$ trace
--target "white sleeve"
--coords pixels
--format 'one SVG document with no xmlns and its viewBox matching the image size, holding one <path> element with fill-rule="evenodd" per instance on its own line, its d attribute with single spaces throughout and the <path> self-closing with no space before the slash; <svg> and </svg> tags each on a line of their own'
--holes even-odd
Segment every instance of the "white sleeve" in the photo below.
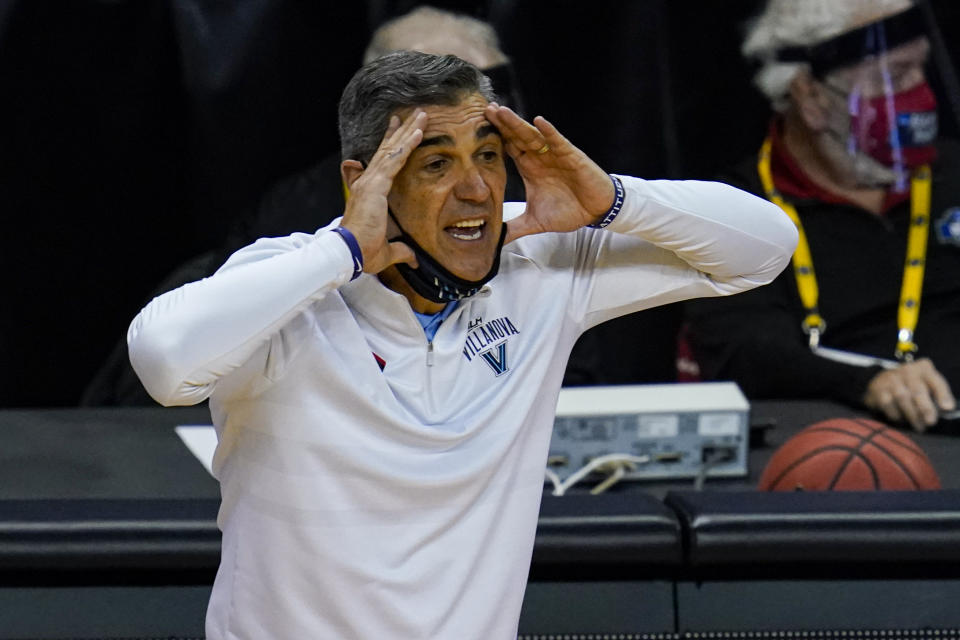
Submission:
<svg viewBox="0 0 960 640">
<path fill-rule="evenodd" d="M 147 390 L 156 401 L 165 406 L 196 404 L 210 396 L 218 379 L 243 365 L 282 327 L 309 305 L 337 287 L 349 281 L 353 273 L 353 259 L 344 241 L 336 234 L 323 229 L 312 235 L 300 233 L 281 238 L 264 238 L 237 252 L 211 277 L 188 284 L 155 298 L 132 320 L 127 336 L 131 364 Z"/>
<path fill-rule="evenodd" d="M 618 216 L 603 230 L 583 229 L 578 238 L 576 272 L 573 300 L 583 305 L 579 310 L 584 328 L 633 311 L 691 298 L 734 294 L 771 282 L 789 262 L 799 238 L 795 226 L 779 207 L 761 198 L 722 183 L 698 181 L 645 180 L 619 175 L 625 187 L 624 205 Z"/>
</svg>

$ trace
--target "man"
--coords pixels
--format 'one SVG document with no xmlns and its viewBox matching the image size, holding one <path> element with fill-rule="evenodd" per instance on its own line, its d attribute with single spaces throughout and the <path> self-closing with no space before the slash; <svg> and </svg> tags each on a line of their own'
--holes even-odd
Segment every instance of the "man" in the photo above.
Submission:
<svg viewBox="0 0 960 640">
<path fill-rule="evenodd" d="M 783 213 L 763 200 L 718 183 L 652 182 L 608 175 L 540 117 L 531 125 L 495 101 L 489 81 L 475 67 L 453 57 L 401 51 L 373 61 L 354 76 L 341 99 L 342 174 L 351 191 L 342 219 L 316 232 L 261 240 L 235 254 L 214 276 L 163 295 L 143 309 L 129 329 L 130 360 L 151 395 L 164 405 L 193 404 L 208 397 L 219 440 L 213 467 L 222 487 L 223 556 L 208 611 L 207 638 L 514 638 L 532 550 L 547 451 L 566 356 L 581 331 L 609 317 L 693 296 L 731 294 L 772 280 L 787 262 L 797 236 Z M 504 206 L 504 152 L 513 158 L 526 185 L 527 203 Z"/>
<path fill-rule="evenodd" d="M 146 299 L 212 274 L 234 251 L 260 237 L 287 235 L 295 231 L 313 230 L 341 215 L 344 203 L 344 188 L 339 169 L 340 155 L 339 151 L 326 155 L 315 164 L 279 181 L 264 194 L 255 210 L 239 217 L 223 246 L 209 250 L 190 259 L 165 277 Z M 503 103 L 522 114 L 522 97 L 516 82 L 511 61 L 502 48 L 492 24 L 472 17 L 428 6 L 420 6 L 379 26 L 374 32 L 363 55 L 364 64 L 390 52 L 408 50 L 437 54 L 452 54 L 480 68 L 491 79 L 495 91 Z M 84 391 L 81 406 L 121 405 L 153 405 L 151 400 L 129 364 L 125 337 L 119 337 L 116 345 Z M 511 200 L 523 200 L 522 183 L 509 166 L 507 193 Z"/>
<path fill-rule="evenodd" d="M 954 392 L 960 384 L 960 177 L 960 158 L 956 144 L 936 144 L 936 101 L 924 75 L 929 46 L 920 12 L 907 0 L 771 0 L 747 36 L 743 52 L 764 62 L 756 80 L 777 111 L 762 149 L 740 167 L 728 181 L 768 197 L 796 217 L 802 235 L 792 270 L 785 271 L 773 285 L 727 301 L 694 304 L 691 311 L 691 342 L 706 378 L 735 379 L 750 397 L 826 397 L 873 410 L 892 422 L 906 422 L 921 431 L 939 422 L 941 414 L 955 410 Z"/>
</svg>

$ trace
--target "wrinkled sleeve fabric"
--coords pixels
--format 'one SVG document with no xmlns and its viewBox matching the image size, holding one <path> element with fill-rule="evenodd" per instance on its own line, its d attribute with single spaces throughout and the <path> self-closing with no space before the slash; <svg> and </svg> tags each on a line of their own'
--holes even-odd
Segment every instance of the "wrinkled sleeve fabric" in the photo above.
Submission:
<svg viewBox="0 0 960 640">
<path fill-rule="evenodd" d="M 258 354 L 265 368 L 269 343 L 279 330 L 310 305 L 349 280 L 353 272 L 353 262 L 348 247 L 337 234 L 321 229 L 315 235 L 299 233 L 281 238 L 264 238 L 237 252 L 211 277 L 188 284 L 155 298 L 134 318 L 128 330 L 127 339 L 131 364 L 150 395 L 163 406 L 196 404 L 207 398 L 213 391 L 219 379 L 242 366 L 248 366 Z"/>
<path fill-rule="evenodd" d="M 584 228 L 559 240 L 574 246 L 556 247 L 544 260 L 545 268 L 573 268 L 570 314 L 583 330 L 612 318 L 643 309 L 697 297 L 729 295 L 769 283 L 786 267 L 797 243 L 797 229 L 777 206 L 746 192 L 718 182 L 651 180 L 620 176 L 625 188 L 624 206 L 618 216 L 604 229 Z"/>
</svg>

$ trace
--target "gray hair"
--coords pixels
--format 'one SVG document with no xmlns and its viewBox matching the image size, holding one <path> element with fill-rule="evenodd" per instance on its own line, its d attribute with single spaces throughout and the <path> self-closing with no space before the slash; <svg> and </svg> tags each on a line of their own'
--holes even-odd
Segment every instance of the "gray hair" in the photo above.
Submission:
<svg viewBox="0 0 960 640">
<path fill-rule="evenodd" d="M 788 104 L 787 97 L 790 85 L 797 73 L 810 67 L 805 63 L 777 61 L 777 51 L 785 47 L 815 45 L 883 18 L 902 12 L 913 5 L 912 0 L 768 0 L 763 12 L 750 24 L 741 50 L 744 56 L 758 60 L 762 64 L 754 79 L 754 83 L 778 111 L 783 111 Z"/>
<path fill-rule="evenodd" d="M 488 101 L 497 101 L 490 80 L 474 66 L 452 55 L 439 56 L 410 51 L 399 51 L 379 58 L 361 68 L 348 83 L 342 95 L 339 106 L 339 130 L 341 142 L 341 158 L 359 160 L 365 164 L 369 162 L 379 146 L 387 128 L 391 115 L 401 109 L 430 105 L 455 105 L 471 94 L 479 94 Z"/>
<path fill-rule="evenodd" d="M 491 24 L 467 15 L 459 14 L 429 6 L 421 6 L 406 14 L 384 23 L 375 31 L 362 59 L 365 64 L 394 51 L 413 50 L 437 54 L 453 54 L 481 68 L 504 64 L 509 60 L 502 50 L 496 31 Z"/>
</svg>

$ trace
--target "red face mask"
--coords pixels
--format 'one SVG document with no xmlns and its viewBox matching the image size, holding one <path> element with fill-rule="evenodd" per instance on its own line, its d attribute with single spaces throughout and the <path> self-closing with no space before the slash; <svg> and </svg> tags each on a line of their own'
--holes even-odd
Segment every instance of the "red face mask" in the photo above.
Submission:
<svg viewBox="0 0 960 640">
<path fill-rule="evenodd" d="M 871 99 L 861 99 L 857 93 L 849 94 L 850 117 L 850 151 L 859 150 L 888 167 L 899 165 L 910 169 L 933 161 L 937 155 L 934 145 L 938 128 L 935 96 L 927 83 L 922 83 L 911 89 L 890 95 L 881 95 Z"/>
</svg>

